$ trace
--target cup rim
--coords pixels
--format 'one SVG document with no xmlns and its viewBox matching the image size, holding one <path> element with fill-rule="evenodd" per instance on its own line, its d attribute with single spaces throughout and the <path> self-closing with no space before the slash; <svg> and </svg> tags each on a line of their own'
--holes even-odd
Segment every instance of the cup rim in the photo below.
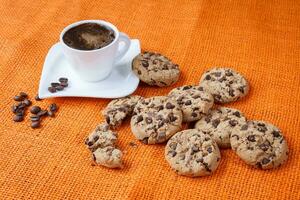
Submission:
<svg viewBox="0 0 300 200">
<path fill-rule="evenodd" d="M 82 20 L 70 24 L 68 25 L 61 31 L 60 36 L 60 43 L 67 48 L 73 51 L 89 53 L 90 52 L 95 52 L 104 50 L 108 48 L 114 44 L 115 43 L 116 43 L 119 37 L 119 32 L 116 26 L 115 26 L 109 22 L 102 20 Z M 89 50 L 82 50 L 73 48 L 67 45 L 63 40 L 63 35 L 69 30 L 74 27 L 85 23 L 96 23 L 100 25 L 105 26 L 114 31 L 115 37 L 115 39 L 109 44 L 99 49 Z"/>
</svg>

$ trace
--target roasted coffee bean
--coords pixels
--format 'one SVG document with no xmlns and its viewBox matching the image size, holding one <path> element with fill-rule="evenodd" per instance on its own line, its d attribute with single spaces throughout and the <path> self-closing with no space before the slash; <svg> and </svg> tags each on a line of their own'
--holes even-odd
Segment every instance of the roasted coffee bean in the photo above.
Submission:
<svg viewBox="0 0 300 200">
<path fill-rule="evenodd" d="M 60 85 L 61 86 L 65 88 L 66 87 L 68 87 L 68 83 L 66 82 L 61 82 Z"/>
<path fill-rule="evenodd" d="M 56 112 L 58 110 L 58 106 L 54 103 L 53 103 L 49 105 L 49 110 L 53 112 Z"/>
<path fill-rule="evenodd" d="M 38 106 L 32 106 L 30 110 L 31 113 L 34 114 L 38 114 L 36 113 L 40 112 L 41 108 Z"/>
<path fill-rule="evenodd" d="M 28 95 L 24 92 L 20 92 L 20 94 L 19 95 L 24 98 L 28 97 Z"/>
<path fill-rule="evenodd" d="M 30 117 L 31 121 L 39 121 L 40 119 L 41 118 L 37 115 L 31 115 Z"/>
<path fill-rule="evenodd" d="M 22 102 L 27 106 L 30 106 L 32 103 L 30 100 L 26 99 Z"/>
<path fill-rule="evenodd" d="M 38 128 L 40 127 L 40 121 L 33 121 L 31 124 L 31 128 L 35 128 L 33 129 Z"/>
<path fill-rule="evenodd" d="M 20 122 L 24 120 L 24 116 L 23 115 L 19 116 L 21 115 L 15 115 L 13 118 L 14 121 L 16 122 Z"/>
<path fill-rule="evenodd" d="M 35 97 L 36 102 L 37 101 L 41 101 L 42 99 L 41 100 L 37 94 Z"/>
<path fill-rule="evenodd" d="M 66 82 L 68 82 L 68 78 L 62 77 L 60 78 L 59 79 L 60 84 L 61 83 Z"/>
<path fill-rule="evenodd" d="M 11 111 L 14 113 L 16 113 L 18 108 L 16 107 L 18 106 L 14 105 L 11 107 Z"/>
<path fill-rule="evenodd" d="M 174 105 L 169 102 L 166 104 L 166 108 L 168 109 L 172 109 L 175 108 L 175 105 Z"/>
<path fill-rule="evenodd" d="M 60 85 L 55 87 L 57 91 L 61 91 L 65 88 L 64 87 Z"/>
<path fill-rule="evenodd" d="M 20 109 L 24 109 L 26 106 L 26 104 L 22 102 L 21 102 L 17 104 L 17 108 Z"/>
<path fill-rule="evenodd" d="M 251 142 L 255 142 L 256 140 L 254 135 L 250 135 L 246 138 Z"/>
<path fill-rule="evenodd" d="M 24 97 L 20 96 L 15 96 L 14 99 L 16 101 L 23 101 L 24 99 Z"/>
<path fill-rule="evenodd" d="M 51 93 L 55 93 L 56 92 L 56 88 L 54 87 L 48 87 L 48 91 Z"/>
<path fill-rule="evenodd" d="M 60 83 L 56 82 L 52 82 L 51 85 L 52 87 L 56 87 L 60 85 Z"/>
<path fill-rule="evenodd" d="M 36 114 L 40 117 L 44 116 L 49 112 L 46 110 L 42 110 L 40 111 Z"/>
<path fill-rule="evenodd" d="M 55 113 L 51 111 L 48 111 L 47 115 L 51 117 L 55 117 Z"/>
<path fill-rule="evenodd" d="M 18 109 L 16 113 L 15 114 L 19 116 L 24 116 L 25 112 L 23 109 Z"/>
</svg>

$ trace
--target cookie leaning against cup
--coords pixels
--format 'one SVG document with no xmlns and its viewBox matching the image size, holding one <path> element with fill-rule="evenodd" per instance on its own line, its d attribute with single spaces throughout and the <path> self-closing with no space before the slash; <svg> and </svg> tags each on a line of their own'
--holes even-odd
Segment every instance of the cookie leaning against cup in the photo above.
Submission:
<svg viewBox="0 0 300 200">
<path fill-rule="evenodd" d="M 143 52 L 145 53 L 141 53 L 135 57 L 132 63 L 132 67 L 134 72 L 140 79 L 142 81 L 148 84 L 149 85 L 155 85 L 161 87 L 168 86 L 174 83 L 178 80 L 180 73 L 180 71 L 178 65 L 173 63 L 169 58 L 158 53 L 152 52 Z"/>
<path fill-rule="evenodd" d="M 146 144 L 153 144 L 160 143 L 164 142 L 181 129 L 182 121 L 182 112 L 179 106 L 176 101 L 167 97 L 163 96 L 154 96 L 156 97 L 146 98 L 138 102 L 134 109 L 133 115 L 131 119 L 131 129 L 136 138 L 140 140 Z"/>
<path fill-rule="evenodd" d="M 281 132 L 278 128 L 271 124 L 263 121 L 249 121 L 246 125 L 242 126 L 239 131 L 231 135 L 230 140 L 232 149 L 238 154 L 238 156 L 248 164 L 256 167 L 262 169 L 269 169 L 278 167 L 284 163 L 285 163 L 288 157 L 288 148 L 287 143 L 283 136 Z"/>
<path fill-rule="evenodd" d="M 181 109 L 183 113 L 183 122 L 190 122 L 195 121 L 201 118 L 204 114 L 208 113 L 209 110 L 213 105 L 214 100 L 211 94 L 205 91 L 204 91 L 203 87 L 199 86 L 195 86 L 188 85 L 175 88 L 169 92 L 168 96 L 173 99 L 176 100 Z"/>
<path fill-rule="evenodd" d="M 226 103 L 230 102 L 235 101 L 247 95 L 249 91 L 249 84 L 245 78 L 239 73 L 229 68 L 212 68 L 204 73 L 201 78 L 200 81 L 200 86 L 201 86 L 212 94 L 214 98 L 216 103 Z"/>
<path fill-rule="evenodd" d="M 230 136 L 231 134 L 235 134 L 235 132 L 239 131 L 242 125 L 246 124 L 246 119 L 243 113 L 236 109 L 224 107 L 220 107 L 215 109 L 210 110 L 208 114 L 204 116 L 195 124 L 195 128 L 205 131 L 210 134 L 213 139 L 214 139 L 220 148 L 229 148 L 230 146 Z"/>
<path fill-rule="evenodd" d="M 131 95 L 133 96 L 129 96 L 113 100 L 112 100 L 102 112 L 103 115 L 107 123 L 108 124 L 109 124 L 111 128 L 115 128 L 121 124 L 124 119 L 128 116 L 132 115 L 133 110 L 135 106 L 143 97 L 136 95 Z"/>
<path fill-rule="evenodd" d="M 217 168 L 219 164 L 221 156 L 219 149 L 215 141 L 211 138 L 209 134 L 196 129 L 189 129 L 176 133 L 167 143 L 165 150 L 165 157 L 171 168 L 181 175 L 189 176 L 193 177 L 209 175 L 214 172 Z"/>
</svg>

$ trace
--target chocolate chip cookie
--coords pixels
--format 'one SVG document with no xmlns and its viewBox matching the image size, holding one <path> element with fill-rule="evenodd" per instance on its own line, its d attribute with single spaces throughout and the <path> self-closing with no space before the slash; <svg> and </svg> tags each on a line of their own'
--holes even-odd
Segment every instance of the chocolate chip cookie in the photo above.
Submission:
<svg viewBox="0 0 300 200">
<path fill-rule="evenodd" d="M 174 83 L 178 80 L 180 73 L 180 71 L 178 65 L 173 63 L 170 59 L 158 53 L 152 52 L 144 52 L 135 57 L 132 63 L 132 68 L 135 73 L 140 79 L 142 81 L 148 84 L 149 85 L 155 85 L 161 87 L 168 86 Z"/>
<path fill-rule="evenodd" d="M 98 164 L 105 166 L 109 168 L 121 168 L 123 167 L 122 156 L 123 156 L 122 152 L 118 149 L 114 147 L 110 146 L 109 146 L 102 148 L 98 148 L 97 150 L 92 153 L 93 157 L 93 160 Z"/>
<path fill-rule="evenodd" d="M 249 85 L 246 79 L 239 73 L 229 68 L 214 68 L 205 72 L 202 76 L 200 80 L 200 86 L 201 86 L 207 90 L 212 94 L 214 98 L 216 103 L 226 103 L 238 100 L 248 94 L 249 89 Z"/>
<path fill-rule="evenodd" d="M 109 146 L 115 146 L 115 144 L 117 140 L 117 133 L 110 130 L 108 125 L 104 123 L 103 123 L 99 125 L 98 125 L 94 131 L 86 138 L 85 143 L 87 145 L 88 149 L 92 151 L 92 152 L 99 148 L 103 148 Z"/>
<path fill-rule="evenodd" d="M 243 113 L 242 113 L 238 110 L 232 108 L 220 107 L 209 111 L 209 113 L 198 121 L 195 125 L 195 128 L 199 129 L 206 132 L 210 134 L 211 136 L 216 142 L 220 148 L 229 148 L 230 146 L 230 135 L 233 134 L 238 131 L 242 125 L 246 124 L 246 119 Z"/>
<path fill-rule="evenodd" d="M 155 97 L 147 98 L 142 100 L 138 102 L 134 110 L 133 115 L 131 119 L 131 129 L 134 135 L 145 144 L 150 144 L 161 143 L 166 141 L 174 134 L 181 129 L 182 121 L 182 112 L 179 106 L 176 101 L 170 98 L 163 96 L 157 96 Z"/>
<path fill-rule="evenodd" d="M 287 160 L 288 156 L 288 145 L 281 132 L 278 128 L 271 124 L 263 121 L 248 121 L 248 123 L 241 127 L 239 131 L 234 134 L 231 134 L 230 140 L 232 149 L 238 154 L 238 156 L 248 164 L 256 167 L 262 169 L 269 169 L 278 167 L 283 164 Z"/>
<path fill-rule="evenodd" d="M 140 101 L 143 97 L 135 95 L 131 96 L 129 96 L 122 98 L 116 99 L 111 101 L 107 106 L 102 112 L 103 116 L 105 117 L 106 121 L 110 126 L 110 127 L 115 128 L 121 124 L 124 119 L 132 114 L 134 108 L 138 101 Z"/>
<path fill-rule="evenodd" d="M 165 150 L 165 157 L 171 168 L 181 175 L 189 176 L 193 177 L 209 175 L 216 170 L 219 164 L 221 156 L 219 149 L 215 141 L 211 138 L 209 134 L 196 129 L 189 129 L 177 133 L 168 141 Z"/>
<path fill-rule="evenodd" d="M 203 87 L 199 86 L 195 86 L 187 85 L 185 86 L 177 87 L 170 91 L 169 96 L 171 98 L 172 98 L 177 101 L 177 102 L 181 109 L 183 113 L 183 122 L 190 122 L 195 121 L 201 118 L 204 114 L 208 113 L 209 110 L 213 105 L 214 100 L 211 94 L 205 91 L 204 91 Z"/>
</svg>

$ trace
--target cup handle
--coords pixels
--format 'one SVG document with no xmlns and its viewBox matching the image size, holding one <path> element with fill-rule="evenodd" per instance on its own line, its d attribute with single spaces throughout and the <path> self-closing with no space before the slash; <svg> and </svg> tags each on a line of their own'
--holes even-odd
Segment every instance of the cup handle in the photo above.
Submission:
<svg viewBox="0 0 300 200">
<path fill-rule="evenodd" d="M 128 50 L 130 46 L 131 42 L 130 38 L 124 33 L 120 32 L 119 35 L 119 46 L 118 51 L 116 57 L 116 61 L 118 61 L 125 55 Z M 122 47 L 120 47 L 120 44 L 123 42 L 125 45 Z"/>
</svg>

